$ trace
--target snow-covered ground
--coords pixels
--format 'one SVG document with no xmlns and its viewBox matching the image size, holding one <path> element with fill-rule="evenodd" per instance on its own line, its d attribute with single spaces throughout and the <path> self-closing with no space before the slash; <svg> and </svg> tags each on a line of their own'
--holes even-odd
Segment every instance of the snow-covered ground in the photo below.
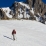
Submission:
<svg viewBox="0 0 46 46">
<path fill-rule="evenodd" d="M 46 46 L 46 25 L 43 24 L 39 22 L 28 20 L 0 20 L 0 46 Z M 14 41 L 13 42 L 11 33 L 13 29 L 15 29 L 17 33 L 16 36 L 16 40 Z"/>
</svg>

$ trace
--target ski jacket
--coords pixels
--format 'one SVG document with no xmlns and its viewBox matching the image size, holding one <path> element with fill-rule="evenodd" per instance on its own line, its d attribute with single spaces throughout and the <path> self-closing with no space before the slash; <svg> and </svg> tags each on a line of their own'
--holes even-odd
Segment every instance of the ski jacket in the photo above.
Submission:
<svg viewBox="0 0 46 46">
<path fill-rule="evenodd" d="M 14 29 L 12 32 L 12 35 L 17 33 L 16 32 Z"/>
</svg>

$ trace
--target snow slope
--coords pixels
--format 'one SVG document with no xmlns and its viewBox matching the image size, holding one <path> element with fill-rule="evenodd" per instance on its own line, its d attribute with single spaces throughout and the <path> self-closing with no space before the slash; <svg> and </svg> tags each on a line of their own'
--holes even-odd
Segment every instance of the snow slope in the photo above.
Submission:
<svg viewBox="0 0 46 46">
<path fill-rule="evenodd" d="M 46 46 L 46 25 L 43 24 L 35 21 L 27 20 L 0 20 L 0 46 Z M 13 29 L 15 29 L 17 33 L 16 36 L 16 40 L 14 41 L 13 42 L 11 33 Z"/>
</svg>

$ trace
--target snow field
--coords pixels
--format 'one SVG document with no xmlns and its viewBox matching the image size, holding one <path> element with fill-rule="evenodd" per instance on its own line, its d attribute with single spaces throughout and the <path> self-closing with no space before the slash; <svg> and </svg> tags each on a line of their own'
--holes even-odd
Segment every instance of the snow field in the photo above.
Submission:
<svg viewBox="0 0 46 46">
<path fill-rule="evenodd" d="M 28 20 L 22 20 L 24 21 L 20 20 L 0 20 L 0 46 L 46 46 L 46 25 L 43 24 L 39 22 Z M 16 39 L 17 40 L 13 41 L 11 33 L 13 29 L 15 29 L 17 33 L 16 35 Z"/>
</svg>

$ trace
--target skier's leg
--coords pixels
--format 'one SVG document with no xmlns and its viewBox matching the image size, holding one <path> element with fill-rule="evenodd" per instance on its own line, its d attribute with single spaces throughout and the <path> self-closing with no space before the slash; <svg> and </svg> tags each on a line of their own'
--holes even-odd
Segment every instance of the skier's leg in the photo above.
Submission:
<svg viewBox="0 0 46 46">
<path fill-rule="evenodd" d="M 14 34 L 13 36 L 13 41 L 14 39 Z"/>
<path fill-rule="evenodd" d="M 13 34 L 13 40 L 15 40 L 15 34 Z"/>
<path fill-rule="evenodd" d="M 13 35 L 13 41 L 14 39 L 14 33 Z"/>
</svg>

